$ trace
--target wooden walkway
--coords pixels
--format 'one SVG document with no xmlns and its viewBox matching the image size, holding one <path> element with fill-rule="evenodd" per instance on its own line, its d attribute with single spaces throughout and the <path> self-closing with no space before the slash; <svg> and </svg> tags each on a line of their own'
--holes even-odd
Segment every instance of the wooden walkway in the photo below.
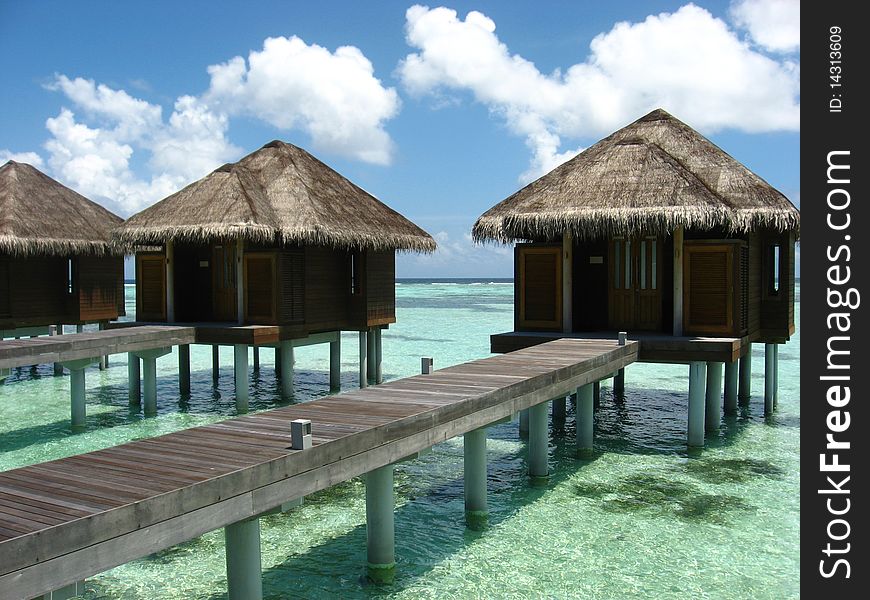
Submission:
<svg viewBox="0 0 870 600">
<path fill-rule="evenodd" d="M 732 363 L 749 352 L 751 344 L 749 338 L 685 336 L 672 336 L 659 333 L 629 332 L 628 338 L 639 342 L 638 362 L 661 363 L 685 363 L 694 361 Z M 491 335 L 491 352 L 496 353 L 511 352 L 565 337 L 571 337 L 590 340 L 597 339 L 615 339 L 618 332 L 612 331 L 578 332 L 574 333 L 514 331 Z"/>
<path fill-rule="evenodd" d="M 45 337 L 30 338 L 15 340 L 0 340 L 0 369 L 78 360 L 104 355 L 147 350 L 195 343 L 195 331 L 193 327 L 165 326 L 132 327 Z"/>
<path fill-rule="evenodd" d="M 32 597 L 250 517 L 260 515 L 292 499 L 307 495 L 408 457 L 435 444 L 489 424 L 603 378 L 637 360 L 638 343 L 632 342 L 620 347 L 615 340 L 565 339 L 376 386 L 80 455 L 0 473 L 0 598 Z M 290 420 L 311 419 L 314 447 L 300 451 L 291 450 Z"/>
</svg>

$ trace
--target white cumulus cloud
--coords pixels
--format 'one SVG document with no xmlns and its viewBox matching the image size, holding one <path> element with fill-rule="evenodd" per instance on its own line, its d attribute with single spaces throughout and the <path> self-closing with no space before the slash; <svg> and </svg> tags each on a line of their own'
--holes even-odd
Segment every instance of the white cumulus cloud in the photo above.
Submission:
<svg viewBox="0 0 870 600">
<path fill-rule="evenodd" d="M 474 10 L 461 20 L 452 9 L 414 6 L 406 12 L 406 40 L 416 50 L 400 61 L 397 72 L 405 88 L 414 96 L 443 94 L 444 90 L 466 91 L 500 117 L 514 133 L 523 136 L 532 152 L 529 170 L 520 177 L 527 181 L 575 154 L 579 150 L 561 150 L 563 138 L 584 138 L 608 133 L 659 106 L 707 133 L 730 127 L 748 132 L 799 129 L 799 75 L 797 65 L 790 61 L 779 62 L 750 48 L 727 24 L 702 8 L 689 4 L 672 13 L 653 15 L 638 23 L 621 22 L 593 39 L 586 59 L 546 75 L 529 60 L 513 52 L 497 37 L 494 20 Z"/>
<path fill-rule="evenodd" d="M 800 49 L 800 0 L 738 0 L 732 4 L 730 9 L 731 15 L 738 26 L 746 29 L 755 43 L 769 51 L 778 52 L 793 52 Z"/>
<path fill-rule="evenodd" d="M 394 144 L 383 126 L 399 112 L 400 102 L 396 89 L 386 87 L 375 77 L 373 65 L 357 47 L 343 45 L 333 52 L 315 44 L 309 45 L 296 36 L 267 38 L 261 51 L 250 51 L 247 61 L 238 55 L 224 63 L 210 66 L 211 85 L 205 97 L 208 102 L 231 114 L 250 114 L 280 129 L 301 129 L 311 136 L 314 148 L 377 164 L 390 164 Z"/>
<path fill-rule="evenodd" d="M 227 116 L 213 112 L 194 97 L 184 96 L 177 100 L 168 121 L 164 121 L 161 107 L 131 96 L 123 90 L 117 90 L 84 78 L 71 79 L 59 74 L 49 88 L 62 92 L 76 111 L 81 111 L 88 122 L 81 121 L 72 108 L 64 107 L 57 116 L 47 119 L 46 126 L 52 136 L 44 145 L 49 154 L 48 163 L 54 175 L 84 195 L 99 201 L 123 215 L 128 215 L 176 191 L 184 185 L 202 176 L 241 152 L 226 139 Z M 131 164 L 135 151 L 143 151 L 149 156 L 150 178 L 141 178 Z"/>
<path fill-rule="evenodd" d="M 35 152 L 30 151 L 24 152 L 14 152 L 8 149 L 0 149 L 0 166 L 11 160 L 16 162 L 25 163 L 41 169 L 44 163 L 42 157 Z"/>
</svg>

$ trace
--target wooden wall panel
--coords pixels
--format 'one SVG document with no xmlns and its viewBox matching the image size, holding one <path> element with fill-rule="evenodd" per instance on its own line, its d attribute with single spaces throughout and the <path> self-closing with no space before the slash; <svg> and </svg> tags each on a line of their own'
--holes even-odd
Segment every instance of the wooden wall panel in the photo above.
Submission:
<svg viewBox="0 0 870 600">
<path fill-rule="evenodd" d="M 281 324 L 293 324 L 302 323 L 305 318 L 305 250 L 299 247 L 281 249 L 278 256 L 278 319 Z"/>
<path fill-rule="evenodd" d="M 307 246 L 305 250 L 305 317 L 306 327 L 312 332 L 333 330 L 345 325 L 348 319 L 349 277 L 347 271 L 347 253 L 342 250 L 313 246 Z"/>
<path fill-rule="evenodd" d="M 75 314 L 72 308 L 77 306 L 77 298 L 68 292 L 68 259 L 60 257 L 36 257 L 20 258 L 8 257 L 8 300 L 7 317 L 0 318 L 0 326 L 11 329 L 16 327 L 48 325 L 63 322 L 71 323 Z"/>
<path fill-rule="evenodd" d="M 244 252 L 245 323 L 256 324 L 264 325 L 277 324 L 276 296 L 277 292 L 276 281 L 277 277 L 276 256 L 275 252 Z"/>
<path fill-rule="evenodd" d="M 381 325 L 395 322 L 395 309 L 396 305 L 395 294 L 395 251 L 389 250 L 385 251 L 366 251 L 365 269 L 366 277 L 365 292 L 367 300 L 366 326 L 372 326 Z"/>
<path fill-rule="evenodd" d="M 115 320 L 118 316 L 118 292 L 119 288 L 118 281 L 123 281 L 123 259 L 119 257 L 92 257 L 82 256 L 75 259 L 75 292 L 78 298 L 78 320 L 92 322 L 90 321 Z"/>
<path fill-rule="evenodd" d="M 11 302 L 10 293 L 11 289 L 10 282 L 10 271 L 9 258 L 4 256 L 0 256 L 0 319 L 11 317 Z"/>
<path fill-rule="evenodd" d="M 518 312 L 517 321 L 521 330 L 561 330 L 562 324 L 562 288 L 561 246 L 530 245 L 517 245 L 519 269 L 516 284 L 519 290 L 520 300 L 516 308 Z"/>
</svg>

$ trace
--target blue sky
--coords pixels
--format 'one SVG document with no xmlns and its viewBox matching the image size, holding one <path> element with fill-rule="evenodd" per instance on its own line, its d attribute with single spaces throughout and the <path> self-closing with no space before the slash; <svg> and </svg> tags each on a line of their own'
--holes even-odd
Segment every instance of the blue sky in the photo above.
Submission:
<svg viewBox="0 0 870 600">
<path fill-rule="evenodd" d="M 456 2 L 417 7 L 411 2 L 163 2 L 25 2 L 0 0 L 0 53 L 6 57 L 0 89 L 0 161 L 10 158 L 32 163 L 70 187 L 126 216 L 276 138 L 301 146 L 435 235 L 441 249 L 434 256 L 399 256 L 396 274 L 406 277 L 496 277 L 512 275 L 512 252 L 506 247 L 472 245 L 469 228 L 480 213 L 580 150 L 659 105 L 693 126 L 799 204 L 799 2 L 795 0 L 556 2 Z"/>
</svg>

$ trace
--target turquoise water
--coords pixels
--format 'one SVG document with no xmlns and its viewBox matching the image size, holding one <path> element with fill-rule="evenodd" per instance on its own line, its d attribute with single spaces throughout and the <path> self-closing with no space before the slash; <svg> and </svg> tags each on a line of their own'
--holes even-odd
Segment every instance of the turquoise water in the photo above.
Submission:
<svg viewBox="0 0 870 600">
<path fill-rule="evenodd" d="M 685 453 L 687 366 L 633 365 L 626 370 L 626 400 L 616 402 L 605 385 L 596 419 L 596 454 L 589 460 L 577 460 L 573 452 L 574 422 L 571 406 L 564 428 L 551 429 L 550 483 L 545 487 L 532 487 L 526 474 L 525 449 L 514 423 L 491 427 L 488 445 L 490 528 L 478 534 L 464 528 L 461 438 L 438 445 L 425 457 L 396 466 L 396 532 L 398 576 L 391 586 L 365 584 L 365 515 L 363 483 L 356 479 L 307 498 L 302 508 L 261 519 L 264 593 L 267 598 L 790 598 L 799 596 L 799 334 L 780 350 L 780 404 L 773 419 L 763 419 L 763 345 L 753 355 L 753 399 L 737 417 L 727 418 L 699 458 Z M 234 415 L 232 352 L 224 348 L 219 384 L 212 385 L 210 348 L 192 346 L 192 395 L 179 399 L 174 354 L 158 359 L 158 417 L 147 419 L 127 406 L 125 355 L 112 357 L 109 370 L 88 369 L 88 431 L 69 434 L 68 378 L 52 377 L 51 365 L 16 370 L 0 388 L 0 471 L 215 421 Z M 512 329 L 513 287 L 503 282 L 441 283 L 401 282 L 397 288 L 397 322 L 383 336 L 385 378 L 391 379 L 418 373 L 420 356 L 434 356 L 436 368 L 488 356 L 488 334 Z M 223 537 L 221 530 L 88 579 L 85 599 L 216 599 L 226 597 Z M 317 398 L 328 390 L 328 346 L 297 348 L 296 402 Z M 279 405 L 272 352 L 265 349 L 251 383 L 251 407 L 261 411 Z M 342 337 L 342 384 L 347 390 L 357 386 L 357 336 Z M 132 288 L 128 286 L 128 313 L 133 317 Z"/>
</svg>

